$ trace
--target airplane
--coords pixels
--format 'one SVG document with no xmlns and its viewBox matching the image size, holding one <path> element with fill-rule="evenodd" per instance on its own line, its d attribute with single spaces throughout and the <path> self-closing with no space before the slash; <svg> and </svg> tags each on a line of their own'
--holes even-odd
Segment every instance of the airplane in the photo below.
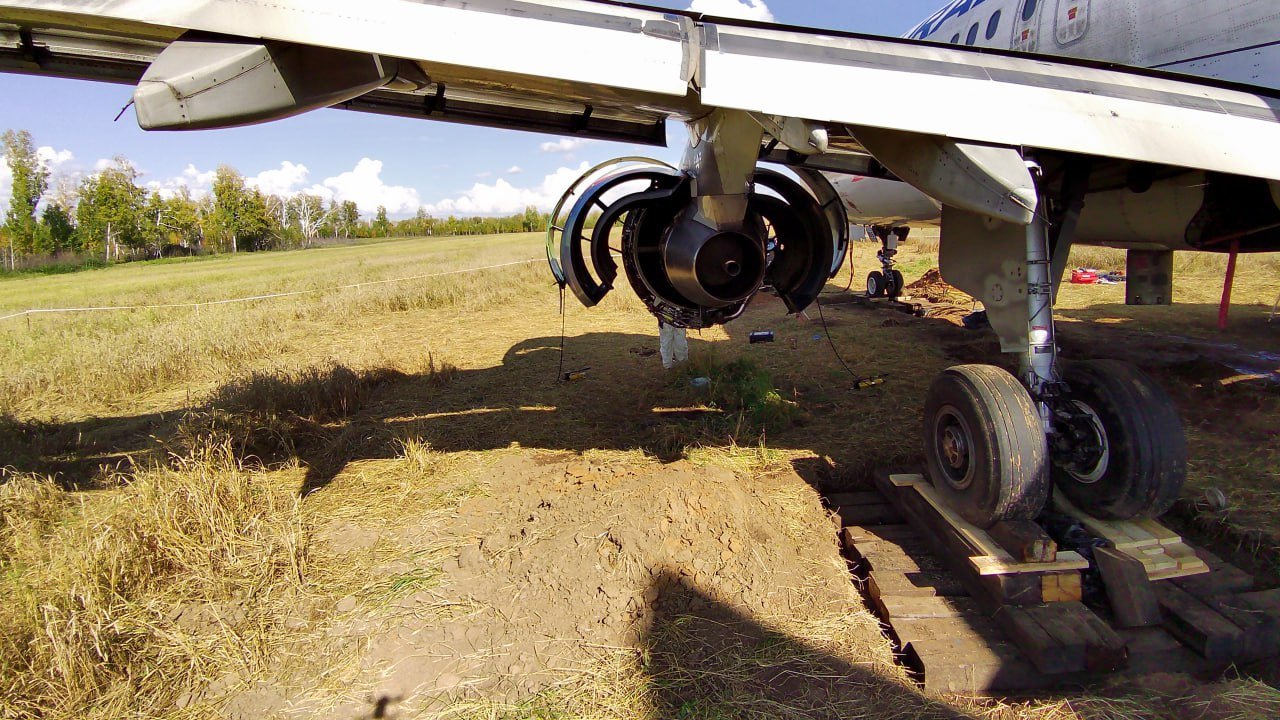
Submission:
<svg viewBox="0 0 1280 720">
<path fill-rule="evenodd" d="M 1280 89 L 1280 21 L 1270 0 L 1210 0 L 1206 2 L 1119 0 L 954 0 L 909 30 L 905 38 L 1039 53 L 1166 70 L 1275 89 Z M 1229 246 L 1205 247 L 1203 234 L 1188 230 L 1205 201 L 1214 202 L 1205 180 L 1187 182 L 1188 192 L 1202 199 L 1186 197 L 1173 204 L 1167 195 L 1130 192 L 1126 189 L 1090 194 L 1087 211 L 1080 218 L 1075 240 L 1076 244 L 1098 244 L 1127 249 L 1169 245 L 1178 250 L 1230 251 Z M 901 274 L 893 268 L 897 246 L 914 228 L 940 225 L 942 205 L 909 184 L 890 179 L 835 174 L 827 176 L 843 199 L 852 222 L 869 228 L 882 245 L 881 268 L 867 275 L 867 294 L 879 297 L 896 297 L 902 289 Z M 1130 296 L 1130 303 L 1142 303 L 1144 295 Z M 1147 293 L 1145 301 L 1168 297 Z M 1245 241 L 1240 249 L 1248 252 L 1252 244 Z M 1134 178 L 1141 187 L 1148 179 Z"/>
<path fill-rule="evenodd" d="M 926 397 L 923 442 L 930 480 L 958 513 L 980 527 L 1039 516 L 1054 486 L 1087 513 L 1108 518 L 1152 517 L 1169 508 L 1186 477 L 1186 438 L 1170 398 L 1137 368 L 1117 362 L 1059 362 L 1052 303 L 1072 243 L 1123 240 L 1131 249 L 1131 288 L 1144 301 L 1169 302 L 1173 249 L 1280 250 L 1280 92 L 1241 76 L 1195 76 L 1065 56 L 1056 41 L 1085 43 L 1118 6 L 1175 12 L 1255 6 L 1249 2 L 1203 1 L 1019 0 L 1030 33 L 1011 49 L 933 41 L 975 21 L 984 40 L 995 10 L 1012 10 L 1012 0 L 959 0 L 903 39 L 750 22 L 604 0 L 0 0 L 0 70 L 132 84 L 136 119 L 145 130 L 195 130 L 264 122 L 324 107 L 664 146 L 667 122 L 683 123 L 689 134 L 679 167 L 633 156 L 609 162 L 574 185 L 559 206 L 548 234 L 549 267 L 559 283 L 590 307 L 614 288 L 620 271 L 654 316 L 671 325 L 698 329 L 734 320 L 766 283 L 794 313 L 812 304 L 848 250 L 848 210 L 829 174 L 888 179 L 911 186 L 941 206 L 940 266 L 946 280 L 983 302 L 1003 350 L 1021 359 L 1017 375 L 987 364 L 950 367 L 934 380 Z M 1050 19 L 1065 8 L 1073 26 L 1060 28 Z M 788 167 L 795 177 L 759 166 L 762 160 Z M 1120 225 L 1127 235 L 1096 232 Z"/>
</svg>

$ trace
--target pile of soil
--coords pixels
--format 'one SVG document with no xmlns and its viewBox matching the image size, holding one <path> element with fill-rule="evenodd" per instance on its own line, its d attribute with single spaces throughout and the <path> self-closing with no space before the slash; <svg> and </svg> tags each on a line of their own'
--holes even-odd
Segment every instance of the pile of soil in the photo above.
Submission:
<svg viewBox="0 0 1280 720">
<path fill-rule="evenodd" d="M 390 617 L 352 617 L 342 630 L 365 648 L 353 687 L 374 687 L 368 699 L 338 709 L 334 717 L 355 717 L 375 706 L 407 717 L 471 698 L 511 703 L 532 696 L 564 677 L 565 669 L 586 666 L 594 648 L 644 648 L 657 613 L 670 605 L 673 594 L 692 593 L 730 612 L 753 618 L 785 618 L 799 622 L 861 614 L 856 623 L 875 655 L 857 660 L 892 669 L 889 647 L 873 617 L 865 612 L 839 554 L 833 522 L 818 494 L 793 471 L 745 480 L 729 470 L 688 463 L 594 464 L 574 455 L 523 452 L 503 459 L 486 472 L 486 494 L 464 501 L 447 527 L 406 529 L 398 542 L 426 547 L 452 541 L 440 584 L 401 599 Z M 300 709 L 323 693 L 314 688 L 284 703 Z M 345 542 L 354 529 L 346 525 L 328 542 Z M 404 568 L 384 568 L 393 577 Z"/>
<path fill-rule="evenodd" d="M 923 276 L 914 282 L 909 284 L 904 288 L 905 294 L 919 298 L 923 298 L 935 303 L 966 303 L 971 302 L 972 298 L 962 291 L 947 283 L 942 277 L 939 269 L 933 268 L 925 272 Z"/>
</svg>

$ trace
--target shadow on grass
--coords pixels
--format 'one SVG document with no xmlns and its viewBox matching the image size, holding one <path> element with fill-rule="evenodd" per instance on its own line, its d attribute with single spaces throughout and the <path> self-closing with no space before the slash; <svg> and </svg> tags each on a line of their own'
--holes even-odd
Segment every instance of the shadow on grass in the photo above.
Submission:
<svg viewBox="0 0 1280 720">
<path fill-rule="evenodd" d="M 951 706 L 929 699 L 897 680 L 877 674 L 871 662 L 861 664 L 837 657 L 800 639 L 766 627 L 744 613 L 714 599 L 678 573 L 667 571 L 654 576 L 653 584 L 658 593 L 653 619 L 642 643 L 649 659 L 645 667 L 654 700 L 654 715 L 661 718 L 704 719 L 755 717 L 803 718 L 892 717 L 945 718 L 971 717 Z"/>
</svg>

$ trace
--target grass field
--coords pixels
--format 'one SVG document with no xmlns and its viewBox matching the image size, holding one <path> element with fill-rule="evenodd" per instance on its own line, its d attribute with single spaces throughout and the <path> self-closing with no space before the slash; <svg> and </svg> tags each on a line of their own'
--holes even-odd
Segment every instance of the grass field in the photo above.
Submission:
<svg viewBox="0 0 1280 720">
<path fill-rule="evenodd" d="M 884 637 L 848 588 L 816 491 L 858 483 L 872 468 L 916 465 L 921 402 L 932 375 L 951 363 L 1002 360 L 992 339 L 945 322 L 832 306 L 823 309 L 834 342 L 857 374 L 887 374 L 885 385 L 857 393 L 829 350 L 820 324 L 787 317 L 779 302 L 764 298 L 733 326 L 692 334 L 692 368 L 668 374 L 657 363 L 655 321 L 621 289 L 591 311 L 569 299 L 565 316 L 542 259 L 541 235 L 422 239 L 291 252 L 140 263 L 70 274 L 0 280 L 0 316 L 30 308 L 181 304 L 305 290 L 307 295 L 205 307 L 37 315 L 0 322 L 0 709 L 2 717 L 384 717 L 392 714 L 476 718 L 926 716 L 1069 718 L 1169 717 L 1262 718 L 1280 715 L 1280 698 L 1265 671 L 1210 685 L 1182 678 L 1130 686 L 1119 684 L 1032 702 L 920 697 L 894 666 Z M 1221 522 L 1256 539 L 1263 574 L 1277 542 L 1280 394 L 1271 384 L 1205 365 L 1200 343 L 1230 343 L 1246 351 L 1280 351 L 1280 329 L 1266 324 L 1280 263 L 1271 256 L 1242 259 L 1231 330 L 1214 328 L 1224 262 L 1219 258 L 1181 258 L 1175 308 L 1125 308 L 1122 286 L 1068 287 L 1062 294 L 1063 341 L 1075 356 L 1136 353 L 1176 397 L 1192 441 L 1190 497 L 1220 487 L 1235 506 Z M 933 244 L 917 241 L 901 257 L 909 281 L 934 265 Z M 338 286 L 523 262 L 529 264 L 347 289 Z M 1076 264 L 1113 267 L 1123 255 L 1091 250 L 1075 255 Z M 556 383 L 564 323 L 564 369 L 591 368 L 580 383 Z M 854 253 L 855 288 L 873 261 L 874 247 L 861 243 Z M 821 678 L 822 698 L 777 678 Z M 776 344 L 748 345 L 747 331 L 774 329 Z M 695 373 L 714 378 L 710 398 L 686 382 Z M 474 651 L 447 658 L 433 649 L 465 642 Z M 466 667 L 491 669 L 501 683 L 467 675 Z M 611 624 L 639 605 L 640 625 Z M 416 684 L 429 676 L 437 683 L 430 702 Z M 671 548 L 653 528 L 689 541 Z M 598 603 L 603 625 L 582 626 Z"/>
</svg>

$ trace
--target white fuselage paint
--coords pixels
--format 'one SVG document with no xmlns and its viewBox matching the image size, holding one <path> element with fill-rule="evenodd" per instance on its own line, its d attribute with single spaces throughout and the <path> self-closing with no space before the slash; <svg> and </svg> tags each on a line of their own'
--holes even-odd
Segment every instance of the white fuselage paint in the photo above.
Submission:
<svg viewBox="0 0 1280 720">
<path fill-rule="evenodd" d="M 1280 90 L 1280 3 L 1275 0 L 955 0 L 913 28 L 906 36 L 911 39 L 1014 50 L 1147 67 Z M 1182 229 L 1172 227 L 1199 204 L 1191 201 L 1197 190 L 1188 187 L 1185 192 L 1133 194 L 1123 190 L 1093 195 L 1078 232 L 1078 241 L 1133 247 L 1164 245 Z M 833 175 L 829 177 L 844 200 L 852 222 L 863 224 L 931 226 L 941 224 L 941 205 L 908 184 L 893 181 Z M 1280 184 L 1272 182 L 1273 194 L 1280 198 Z"/>
</svg>

